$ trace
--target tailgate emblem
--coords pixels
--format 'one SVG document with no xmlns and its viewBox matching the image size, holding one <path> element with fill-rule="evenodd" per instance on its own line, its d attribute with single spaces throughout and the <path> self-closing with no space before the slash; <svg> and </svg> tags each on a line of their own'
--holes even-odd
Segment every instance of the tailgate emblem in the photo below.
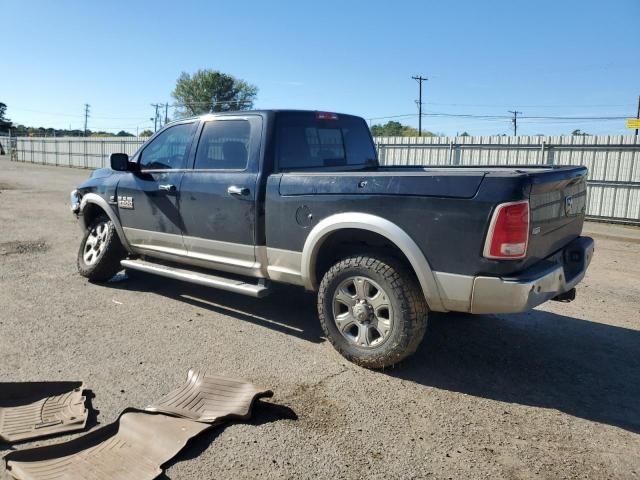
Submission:
<svg viewBox="0 0 640 480">
<path fill-rule="evenodd" d="M 569 196 L 565 197 L 565 214 L 568 216 L 572 214 L 573 208 L 573 198 L 572 196 Z"/>
</svg>

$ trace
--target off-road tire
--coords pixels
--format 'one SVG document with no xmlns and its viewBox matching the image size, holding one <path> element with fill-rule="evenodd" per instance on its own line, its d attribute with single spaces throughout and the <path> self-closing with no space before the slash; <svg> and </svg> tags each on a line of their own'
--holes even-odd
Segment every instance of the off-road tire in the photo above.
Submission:
<svg viewBox="0 0 640 480">
<path fill-rule="evenodd" d="M 91 222 L 86 231 L 81 242 L 77 257 L 77 267 L 80 274 L 91 281 L 100 282 L 106 282 L 122 269 L 120 262 L 126 256 L 126 252 L 121 243 L 113 223 L 106 214 L 100 214 Z M 96 263 L 90 263 L 85 260 L 85 252 L 87 248 L 87 243 L 89 238 L 96 229 L 101 225 L 106 225 L 108 229 L 102 241 L 104 244 L 103 250 L 97 258 Z"/>
<path fill-rule="evenodd" d="M 350 361 L 366 368 L 377 369 L 394 365 L 414 353 L 424 337 L 427 325 L 428 308 L 422 291 L 414 274 L 402 261 L 373 254 L 369 256 L 365 255 L 353 255 L 339 261 L 328 270 L 322 280 L 318 291 L 317 302 L 320 323 L 327 338 L 338 352 Z M 363 348 L 349 341 L 340 331 L 334 318 L 334 295 L 342 282 L 347 281 L 352 277 L 363 277 L 371 279 L 384 290 L 393 309 L 393 323 L 385 341 L 380 346 Z"/>
</svg>

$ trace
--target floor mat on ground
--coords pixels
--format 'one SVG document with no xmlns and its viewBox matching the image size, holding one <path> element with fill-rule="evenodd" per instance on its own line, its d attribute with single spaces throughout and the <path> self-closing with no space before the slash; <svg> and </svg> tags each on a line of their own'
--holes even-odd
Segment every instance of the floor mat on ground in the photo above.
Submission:
<svg viewBox="0 0 640 480">
<path fill-rule="evenodd" d="M 0 383 L 0 440 L 7 442 L 16 442 L 83 429 L 86 424 L 88 411 L 85 407 L 85 398 L 82 393 L 84 387 L 82 382 L 13 382 L 11 383 Z"/>
<path fill-rule="evenodd" d="M 116 422 L 65 443 L 11 452 L 5 457 L 8 472 L 15 478 L 21 480 L 51 480 L 63 478 L 67 480 L 95 479 L 132 480 L 152 480 L 162 473 L 161 466 L 176 455 L 192 438 L 212 426 L 177 417 L 132 410 L 124 411 Z"/>
<path fill-rule="evenodd" d="M 161 412 L 191 419 L 195 421 L 210 423 L 218 423 L 228 418 L 245 419 L 250 416 L 253 403 L 257 398 L 271 397 L 274 392 L 256 386 L 243 380 L 214 375 L 207 375 L 190 369 L 185 384 L 171 392 L 157 402 L 149 406 L 145 410 L 155 412 Z"/>
<path fill-rule="evenodd" d="M 186 384 L 170 393 L 146 410 L 126 409 L 115 422 L 65 443 L 10 452 L 4 457 L 8 474 L 19 480 L 74 480 L 87 479 L 142 480 L 153 479 L 162 473 L 162 466 L 177 454 L 190 439 L 227 419 L 248 419 L 256 399 L 272 396 L 272 391 L 258 388 L 246 381 L 211 375 L 202 375 L 190 369 Z"/>
</svg>

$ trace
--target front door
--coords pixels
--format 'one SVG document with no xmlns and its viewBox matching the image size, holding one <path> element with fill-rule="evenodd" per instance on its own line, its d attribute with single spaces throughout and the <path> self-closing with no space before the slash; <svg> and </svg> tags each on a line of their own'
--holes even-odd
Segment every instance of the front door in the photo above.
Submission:
<svg viewBox="0 0 640 480">
<path fill-rule="evenodd" d="M 206 121 L 203 125 L 195 155 L 194 168 L 184 174 L 181 190 L 181 209 L 184 226 L 184 241 L 190 257 L 217 269 L 250 275 L 258 275 L 255 253 L 256 198 L 262 118 L 258 116 L 222 116 Z"/>
<path fill-rule="evenodd" d="M 183 222 L 180 212 L 181 193 L 180 188 L 185 169 L 188 163 L 191 146 L 198 122 L 192 121 L 171 126 L 164 130 L 148 143 L 138 155 L 139 172 L 129 174 L 119 182 L 117 189 L 118 210 L 125 235 L 132 247 L 142 253 L 153 255 L 154 252 L 163 254 L 187 255 L 182 236 Z"/>
</svg>

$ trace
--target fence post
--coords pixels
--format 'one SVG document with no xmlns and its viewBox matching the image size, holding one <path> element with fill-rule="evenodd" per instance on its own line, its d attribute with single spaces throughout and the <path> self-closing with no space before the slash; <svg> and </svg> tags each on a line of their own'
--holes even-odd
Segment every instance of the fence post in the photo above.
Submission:
<svg viewBox="0 0 640 480">
<path fill-rule="evenodd" d="M 104 151 L 105 139 L 103 138 L 101 142 L 101 167 L 104 168 L 105 166 L 105 155 Z"/>
<path fill-rule="evenodd" d="M 463 147 L 463 142 L 459 143 L 454 144 L 454 164 L 458 166 L 462 164 L 461 159 Z"/>
<path fill-rule="evenodd" d="M 54 140 L 55 150 L 55 165 L 58 166 L 59 162 L 59 152 L 58 143 L 57 139 Z"/>
<path fill-rule="evenodd" d="M 10 161 L 13 161 L 13 156 L 12 141 L 11 132 L 11 128 L 9 128 L 9 134 L 8 138 L 9 138 L 8 148 L 10 159 Z"/>
<path fill-rule="evenodd" d="M 540 164 L 543 165 L 545 164 L 545 142 L 543 139 L 541 143 L 540 158 Z"/>
<path fill-rule="evenodd" d="M 68 166 L 71 167 L 72 165 L 72 153 L 71 155 L 72 143 L 70 138 L 68 141 Z"/>
<path fill-rule="evenodd" d="M 545 162 L 549 165 L 554 165 L 555 158 L 555 147 L 552 145 L 548 145 L 547 148 L 547 162 Z"/>
</svg>

